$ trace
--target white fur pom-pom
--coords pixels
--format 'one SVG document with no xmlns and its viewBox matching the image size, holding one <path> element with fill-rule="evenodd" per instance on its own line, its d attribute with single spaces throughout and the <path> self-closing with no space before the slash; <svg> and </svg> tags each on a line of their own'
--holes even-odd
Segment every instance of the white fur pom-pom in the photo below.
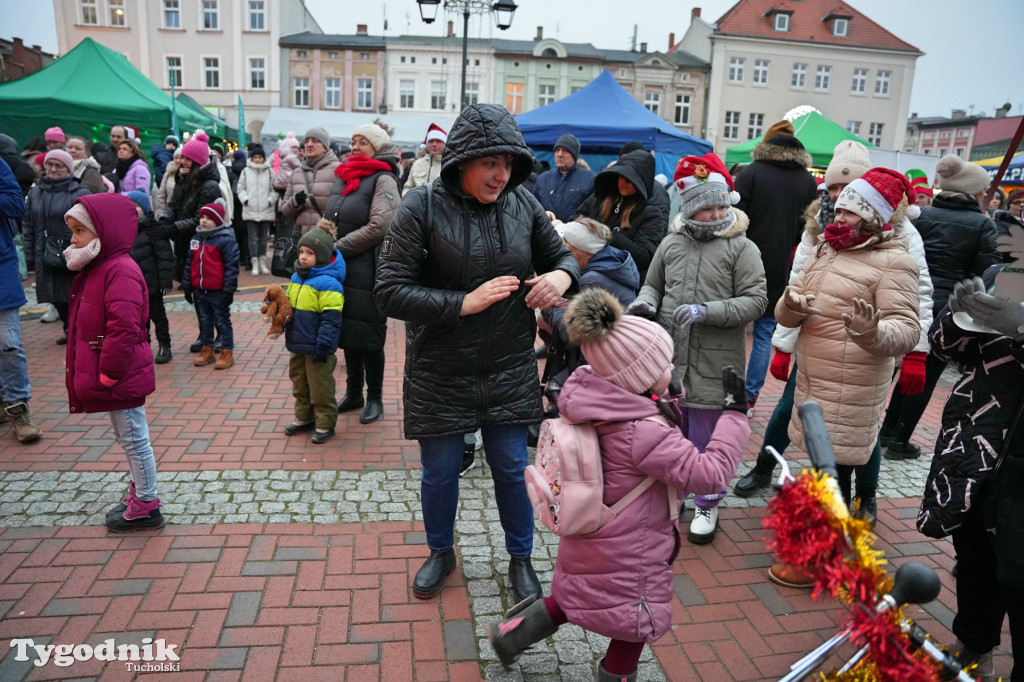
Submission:
<svg viewBox="0 0 1024 682">
<path fill-rule="evenodd" d="M 921 209 L 918 205 L 914 204 L 909 206 L 906 211 L 906 216 L 909 220 L 914 221 L 918 219 L 921 214 Z"/>
<path fill-rule="evenodd" d="M 741 198 L 739 193 L 734 190 L 729 193 L 729 198 L 732 205 L 737 205 Z"/>
</svg>

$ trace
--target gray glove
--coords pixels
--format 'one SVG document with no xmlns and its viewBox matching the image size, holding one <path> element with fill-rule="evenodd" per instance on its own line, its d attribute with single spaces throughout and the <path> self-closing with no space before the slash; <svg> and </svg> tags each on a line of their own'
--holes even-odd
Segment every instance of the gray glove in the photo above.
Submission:
<svg viewBox="0 0 1024 682">
<path fill-rule="evenodd" d="M 673 318 L 678 325 L 684 330 L 693 324 L 701 324 L 706 320 L 708 311 L 706 306 L 699 304 L 682 304 L 676 308 L 673 314 Z"/>
<path fill-rule="evenodd" d="M 959 302 L 964 312 L 971 316 L 975 321 L 996 331 L 1000 334 L 1015 339 L 1024 338 L 1024 304 L 994 297 L 985 293 L 978 293 Z"/>
<path fill-rule="evenodd" d="M 951 310 L 955 313 L 966 312 L 963 307 L 963 303 L 969 299 L 980 293 L 987 293 L 987 289 L 983 281 L 979 276 L 972 279 L 967 279 L 962 281 L 955 285 L 954 289 L 947 302 Z"/>
<path fill-rule="evenodd" d="M 650 319 L 654 319 L 657 313 L 656 309 L 650 304 L 642 300 L 638 299 L 630 303 L 625 310 L 625 314 L 638 316 Z"/>
</svg>

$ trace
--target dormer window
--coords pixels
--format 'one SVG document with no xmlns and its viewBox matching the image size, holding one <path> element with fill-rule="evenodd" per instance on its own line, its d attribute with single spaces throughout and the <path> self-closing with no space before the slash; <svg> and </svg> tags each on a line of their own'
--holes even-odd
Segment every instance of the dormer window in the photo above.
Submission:
<svg viewBox="0 0 1024 682">
<path fill-rule="evenodd" d="M 773 29 L 778 32 L 790 32 L 790 14 L 779 12 L 774 14 L 774 18 Z"/>
<path fill-rule="evenodd" d="M 849 34 L 849 19 L 845 18 L 837 17 L 833 19 L 832 32 L 833 36 L 846 38 Z"/>
</svg>

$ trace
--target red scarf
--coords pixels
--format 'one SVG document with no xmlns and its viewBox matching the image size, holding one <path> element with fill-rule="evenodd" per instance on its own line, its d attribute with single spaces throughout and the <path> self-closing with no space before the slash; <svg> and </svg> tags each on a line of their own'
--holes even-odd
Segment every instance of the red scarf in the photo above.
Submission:
<svg viewBox="0 0 1024 682">
<path fill-rule="evenodd" d="M 825 229 L 823 235 L 824 240 L 830 244 L 836 251 L 840 251 L 844 249 L 863 244 L 871 238 L 872 234 L 866 231 L 862 231 L 859 235 L 853 228 L 848 226 L 842 227 L 833 223 L 828 225 Z M 891 225 L 884 225 L 883 231 L 892 230 Z"/>
<path fill-rule="evenodd" d="M 359 187 L 361 179 L 382 171 L 392 171 L 392 167 L 387 163 L 361 155 L 355 155 L 349 157 L 345 162 L 337 166 L 335 170 L 336 177 L 346 183 L 340 195 L 349 195 Z"/>
</svg>

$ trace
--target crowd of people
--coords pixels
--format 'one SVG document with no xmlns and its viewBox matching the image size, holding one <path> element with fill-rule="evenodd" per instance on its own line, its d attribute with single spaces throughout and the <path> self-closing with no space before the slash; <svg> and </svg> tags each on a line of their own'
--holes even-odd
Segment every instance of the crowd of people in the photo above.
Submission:
<svg viewBox="0 0 1024 682">
<path fill-rule="evenodd" d="M 777 452 L 804 438 L 793 406 L 811 399 L 821 404 L 836 454 L 841 495 L 859 519 L 874 524 L 880 461 L 921 457 L 912 435 L 946 367 L 966 370 L 947 404 L 917 525 L 929 537 L 951 536 L 958 556 L 958 612 L 953 628 L 967 657 L 991 655 L 1006 611 L 1018 643 L 1024 615 L 1019 550 L 986 537 L 1000 516 L 985 513 L 997 492 L 985 483 L 998 461 L 1022 456 L 1024 380 L 1024 319 L 1018 288 L 995 280 L 1015 274 L 1024 252 L 1024 189 L 983 204 L 990 177 L 981 167 L 947 155 L 936 166 L 933 188 L 924 175 L 871 167 L 867 149 L 853 140 L 839 143 L 821 179 L 810 173 L 811 159 L 786 120 L 771 126 L 745 168 L 729 170 L 715 154 L 680 158 L 672 180 L 656 177 L 654 156 L 638 141 L 623 146 L 617 160 L 594 173 L 572 133 L 558 139 L 547 171 L 537 162 L 510 114 L 498 105 L 473 105 L 464 109 L 449 132 L 431 124 L 418 158 L 393 144 L 391 128 L 380 119 L 357 127 L 340 146 L 323 127 L 284 136 L 270 154 L 258 143 L 228 155 L 199 130 L 182 144 L 174 135 L 144 154 L 132 127 L 113 125 L 108 148 L 51 127 L 19 153 L 16 141 L 0 134 L 0 395 L 15 437 L 26 444 L 43 436 L 28 412 L 31 393 L 17 310 L 26 301 L 20 282 L 33 270 L 36 296 L 63 325 L 70 412 L 107 412 L 132 474 L 127 493 L 105 518 L 118 533 L 164 526 L 144 405 L 155 389 L 154 366 L 174 359 L 164 299 L 177 286 L 196 310 L 195 366 L 226 370 L 236 364 L 231 308 L 243 268 L 256 277 L 284 273 L 293 316 L 284 328 L 295 414 L 283 433 L 326 444 L 335 434 L 339 412 L 359 410 L 363 425 L 382 419 L 387 317 L 405 322 L 404 434 L 421 445 L 421 502 L 429 554 L 411 586 L 420 599 L 434 597 L 456 566 L 453 534 L 460 481 L 481 446 L 491 470 L 516 609 L 488 630 L 499 659 L 510 666 L 524 649 L 568 621 L 612 638 L 598 679 L 634 679 L 641 648 L 666 633 L 671 619 L 672 562 L 680 549 L 679 500 L 692 493 L 696 510 L 685 535 L 695 545 L 715 541 L 719 506 L 737 472 L 767 373 L 786 386 L 768 421 L 761 453 L 731 491 L 744 498 L 770 486 Z M 546 599 L 532 565 L 534 514 L 524 480 L 533 426 L 555 414 L 595 424 L 606 473 L 604 499 L 611 504 L 650 478 L 623 513 L 589 535 L 562 538 L 551 593 Z M 793 589 L 810 587 L 814 573 L 777 563 L 768 578 Z M 346 388 L 336 396 L 337 350 L 343 350 Z M 280 259 L 268 255 L 273 234 Z"/>
</svg>

